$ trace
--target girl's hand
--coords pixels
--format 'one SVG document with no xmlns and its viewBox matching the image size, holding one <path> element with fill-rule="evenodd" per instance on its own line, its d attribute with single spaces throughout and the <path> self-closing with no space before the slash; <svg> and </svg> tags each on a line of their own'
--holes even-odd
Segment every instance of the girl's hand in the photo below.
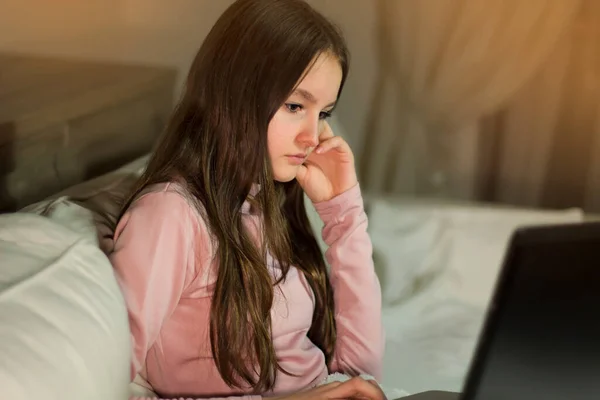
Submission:
<svg viewBox="0 0 600 400">
<path fill-rule="evenodd" d="M 355 399 L 378 400 L 386 400 L 384 393 L 375 382 L 365 380 L 361 378 L 357 377 L 344 382 L 335 382 L 327 384 L 302 392 L 280 397 L 271 398 L 268 400 L 318 400 L 341 399 Z"/>
<path fill-rule="evenodd" d="M 346 191 L 356 185 L 358 181 L 354 163 L 354 156 L 348 144 L 340 137 L 334 135 L 328 123 L 324 121 L 324 128 L 319 137 L 319 144 L 315 149 L 308 157 L 306 161 L 299 169 L 296 176 L 296 179 L 313 203 L 317 203 L 329 200 L 334 197 Z"/>
</svg>

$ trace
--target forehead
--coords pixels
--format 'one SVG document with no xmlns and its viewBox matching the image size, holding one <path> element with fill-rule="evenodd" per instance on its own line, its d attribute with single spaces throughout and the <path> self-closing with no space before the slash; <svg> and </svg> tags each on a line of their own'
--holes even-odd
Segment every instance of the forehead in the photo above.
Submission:
<svg viewBox="0 0 600 400">
<path fill-rule="evenodd" d="M 316 60 L 311 68 L 297 86 L 297 88 L 310 92 L 315 97 L 318 102 L 328 103 L 336 100 L 342 80 L 342 69 L 336 57 L 326 54 L 321 54 Z"/>
</svg>

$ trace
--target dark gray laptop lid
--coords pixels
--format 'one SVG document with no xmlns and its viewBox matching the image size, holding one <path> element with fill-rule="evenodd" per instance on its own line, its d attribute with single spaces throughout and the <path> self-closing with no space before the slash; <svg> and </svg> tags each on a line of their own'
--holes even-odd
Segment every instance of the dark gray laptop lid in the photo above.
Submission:
<svg viewBox="0 0 600 400">
<path fill-rule="evenodd" d="M 517 231 L 512 238 L 488 313 L 486 321 L 461 400 L 600 400 L 600 223 L 523 228 Z"/>
</svg>

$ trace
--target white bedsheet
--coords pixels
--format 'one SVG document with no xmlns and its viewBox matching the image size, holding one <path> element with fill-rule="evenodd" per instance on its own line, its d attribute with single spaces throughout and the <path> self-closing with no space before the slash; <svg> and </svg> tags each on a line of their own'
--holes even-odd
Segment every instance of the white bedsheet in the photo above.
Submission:
<svg viewBox="0 0 600 400">
<path fill-rule="evenodd" d="M 458 302 L 437 302 L 429 299 L 426 292 L 407 304 L 388 306 L 383 310 L 383 320 L 387 335 L 384 368 L 383 384 L 400 388 L 409 393 L 417 393 L 430 390 L 460 391 L 470 362 L 483 319 L 483 310 Z"/>
</svg>

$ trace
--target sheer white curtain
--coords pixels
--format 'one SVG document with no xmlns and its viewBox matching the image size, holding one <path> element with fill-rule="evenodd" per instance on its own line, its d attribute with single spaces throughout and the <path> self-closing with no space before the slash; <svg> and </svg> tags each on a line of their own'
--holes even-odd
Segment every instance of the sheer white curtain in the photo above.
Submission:
<svg viewBox="0 0 600 400">
<path fill-rule="evenodd" d="M 483 116 L 499 107 L 524 85 L 547 59 L 572 23 L 580 5 L 578 0 L 379 0 L 380 29 L 379 36 L 380 70 L 360 159 L 361 175 L 369 190 L 435 194 L 436 188 L 442 193 L 469 196 L 474 178 L 478 135 L 477 122 Z"/>
<path fill-rule="evenodd" d="M 557 207 L 581 207 L 595 213 L 600 212 L 600 47 L 597 42 L 600 37 L 600 3 L 596 0 L 583 0 L 575 22 L 533 79 L 528 82 L 492 120 L 501 119 L 497 125 L 498 149 L 499 150 L 492 199 L 497 201 L 528 206 Z"/>
</svg>

